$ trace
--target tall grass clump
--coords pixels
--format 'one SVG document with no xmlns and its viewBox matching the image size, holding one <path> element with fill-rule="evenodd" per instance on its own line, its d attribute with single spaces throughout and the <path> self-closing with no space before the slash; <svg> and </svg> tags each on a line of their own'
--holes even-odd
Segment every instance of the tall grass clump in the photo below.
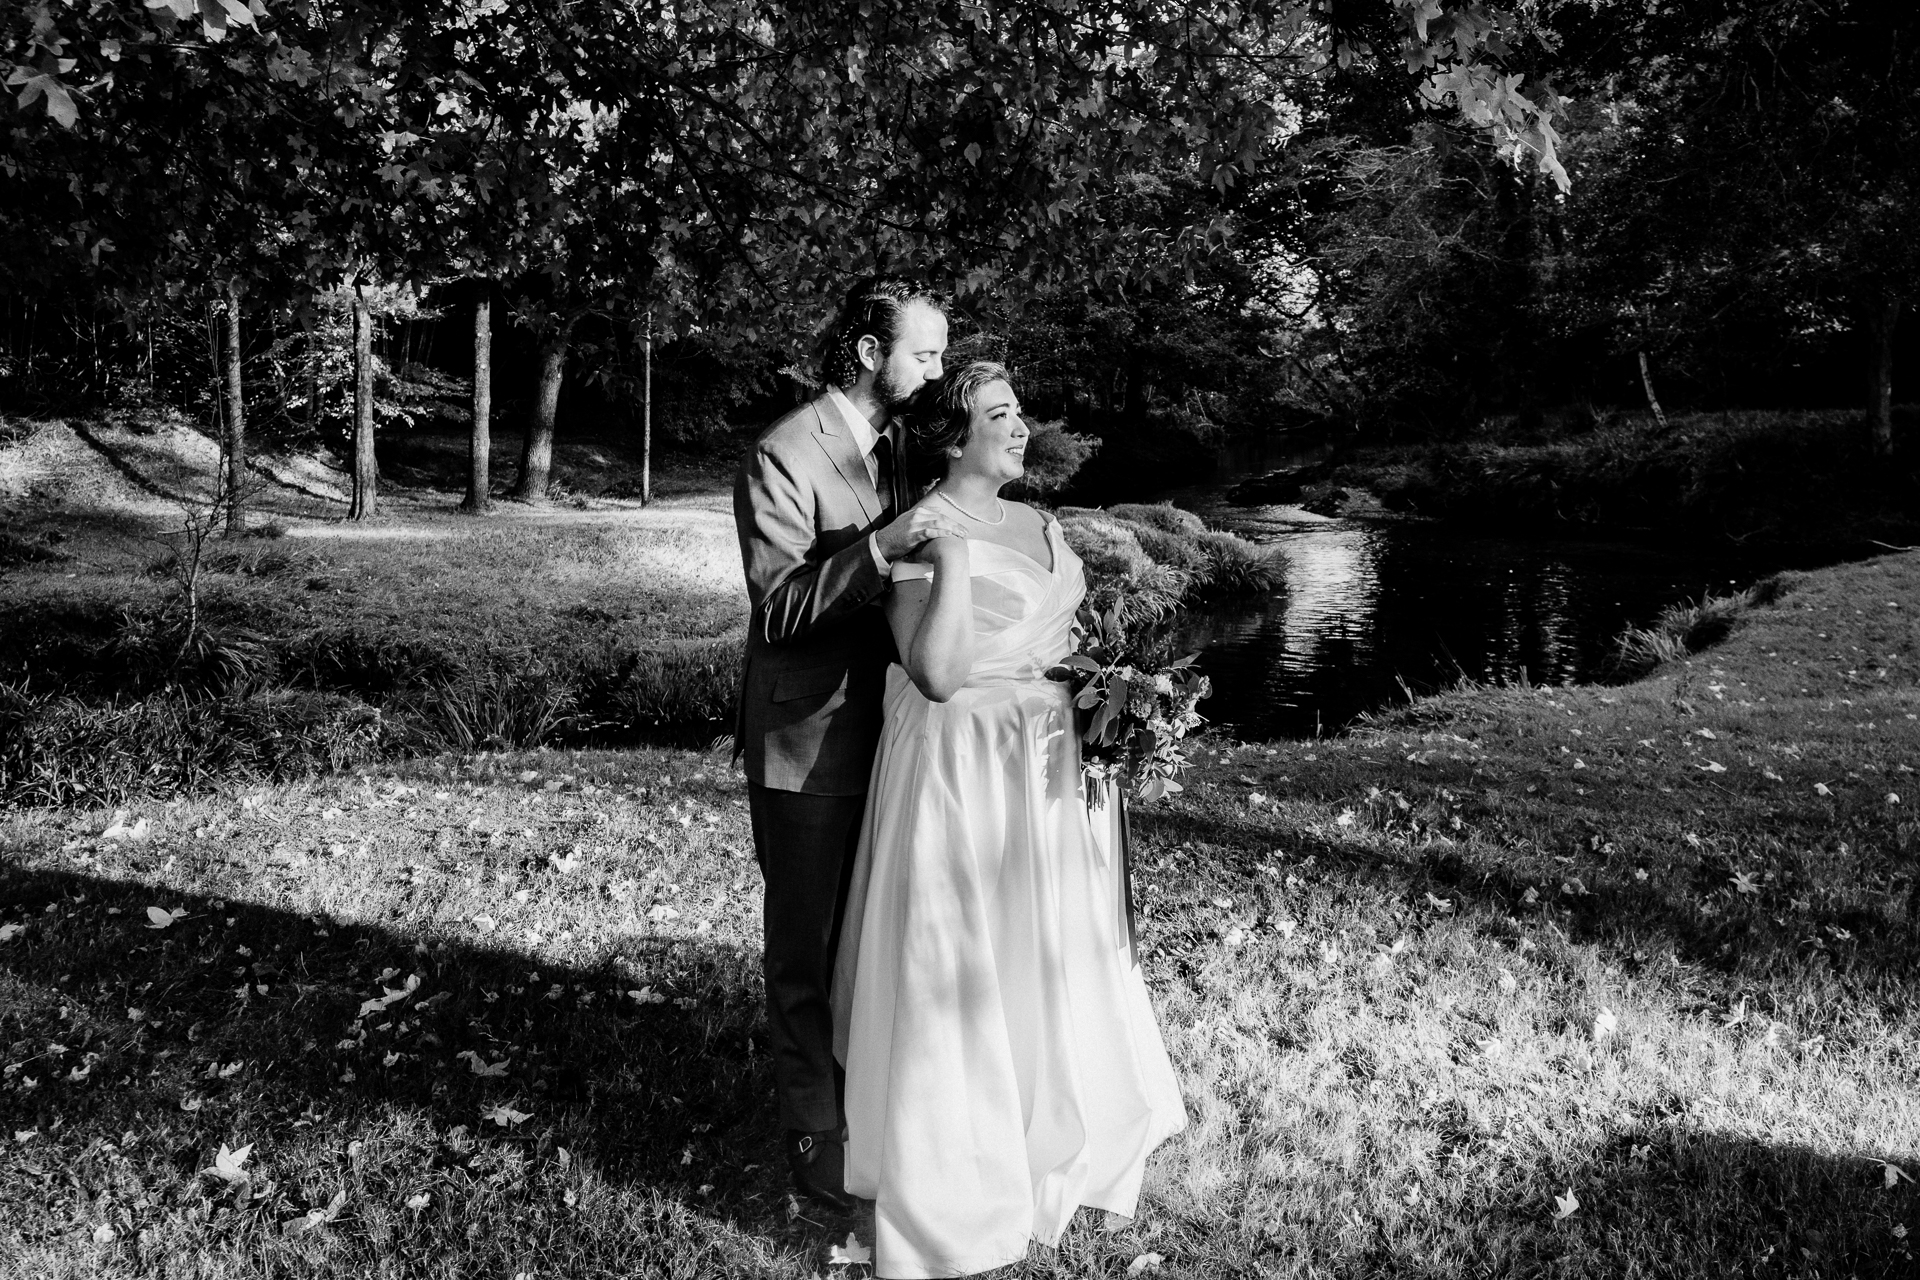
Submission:
<svg viewBox="0 0 1920 1280">
<path fill-rule="evenodd" d="M 1618 637 L 1610 666 L 1615 679 L 1631 680 L 1640 678 L 1666 662 L 1682 659 L 1726 639 L 1745 611 L 1774 602 L 1788 589 L 1782 575 L 1771 575 L 1742 591 L 1724 596 L 1703 596 L 1698 602 L 1669 605 L 1648 628 L 1628 628 Z"/>
<path fill-rule="evenodd" d="M 376 708 L 347 697 L 305 690 L 282 690 L 208 699 L 175 688 L 135 699 L 88 701 L 62 694 L 39 694 L 17 685 L 0 687 L 0 807 L 122 802 L 141 797 L 165 797 L 233 780 L 280 780 L 347 768 L 377 758 L 391 743 L 391 727 Z"/>
<path fill-rule="evenodd" d="M 522 749 L 543 746 L 578 721 L 576 685 L 542 667 L 519 671 L 475 671 L 431 681 L 414 700 L 415 727 L 430 749 L 466 752 L 487 749 Z"/>
<path fill-rule="evenodd" d="M 1168 607 L 1154 601 L 1155 616 L 1162 616 L 1183 604 L 1264 595 L 1280 583 L 1279 569 L 1259 547 L 1230 533 L 1208 530 L 1196 514 L 1164 504 L 1120 504 L 1102 509 L 1063 507 L 1059 513 L 1070 543 L 1087 563 L 1091 597 L 1101 598 L 1108 576 L 1118 581 L 1111 591 L 1123 597 L 1141 571 L 1130 561 L 1116 560 L 1112 542 L 1134 547 L 1169 576 L 1162 581 L 1176 596 Z M 1080 534 L 1105 558 L 1091 561 L 1073 540 L 1075 528 L 1104 530 L 1105 540 L 1085 532 Z"/>
<path fill-rule="evenodd" d="M 744 642 L 742 634 L 676 641 L 628 656 L 603 703 L 616 726 L 632 730 L 695 726 L 726 719 L 732 712 Z"/>
<path fill-rule="evenodd" d="M 1148 554 L 1133 531 L 1122 523 L 1095 512 L 1081 514 L 1067 508 L 1061 514 L 1061 531 L 1066 542 L 1083 563 L 1088 583 L 1087 606 L 1102 614 L 1115 609 L 1122 627 L 1131 630 L 1164 620 L 1178 609 L 1190 583 L 1187 575 L 1179 569 L 1161 565 Z"/>
</svg>

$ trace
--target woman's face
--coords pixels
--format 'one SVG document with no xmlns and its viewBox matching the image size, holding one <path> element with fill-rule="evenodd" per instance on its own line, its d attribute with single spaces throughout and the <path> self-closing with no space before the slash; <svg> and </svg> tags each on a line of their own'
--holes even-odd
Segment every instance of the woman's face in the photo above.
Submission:
<svg viewBox="0 0 1920 1280">
<path fill-rule="evenodd" d="M 1030 434 L 1017 398 L 1006 380 L 996 380 L 985 384 L 974 398 L 970 420 L 970 435 L 959 457 L 952 460 L 948 469 L 949 478 L 961 474 L 978 475 L 1003 485 L 1024 474 L 1024 453 Z"/>
</svg>

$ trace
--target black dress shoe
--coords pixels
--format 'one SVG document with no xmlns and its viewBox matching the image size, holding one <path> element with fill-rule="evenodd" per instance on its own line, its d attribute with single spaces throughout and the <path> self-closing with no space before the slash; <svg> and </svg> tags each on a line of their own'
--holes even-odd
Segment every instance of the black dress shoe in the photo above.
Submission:
<svg viewBox="0 0 1920 1280">
<path fill-rule="evenodd" d="M 854 1206 L 844 1187 L 844 1139 L 841 1130 L 811 1132 L 787 1130 L 784 1144 L 787 1160 L 797 1192 L 841 1212 L 850 1211 Z"/>
</svg>

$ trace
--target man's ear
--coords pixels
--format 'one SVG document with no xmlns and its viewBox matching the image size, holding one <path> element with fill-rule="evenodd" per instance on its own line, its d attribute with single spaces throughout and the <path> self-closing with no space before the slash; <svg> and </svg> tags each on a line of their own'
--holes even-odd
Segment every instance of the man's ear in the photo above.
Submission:
<svg viewBox="0 0 1920 1280">
<path fill-rule="evenodd" d="M 856 342 L 856 354 L 861 366 L 870 371 L 877 371 L 880 355 L 880 349 L 877 337 L 869 334 L 861 336 Z"/>
</svg>

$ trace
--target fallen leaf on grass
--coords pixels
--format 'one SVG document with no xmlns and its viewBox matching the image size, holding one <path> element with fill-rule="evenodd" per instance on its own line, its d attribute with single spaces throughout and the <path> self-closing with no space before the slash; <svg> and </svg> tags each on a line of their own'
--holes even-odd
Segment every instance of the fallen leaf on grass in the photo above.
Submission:
<svg viewBox="0 0 1920 1280">
<path fill-rule="evenodd" d="M 1426 892 L 1427 903 L 1436 910 L 1444 912 L 1452 910 L 1453 904 L 1451 900 L 1442 899 L 1430 892 Z"/>
<path fill-rule="evenodd" d="M 1506 994 L 1512 994 L 1517 990 L 1518 984 L 1516 979 L 1506 967 L 1500 967 L 1498 984 L 1501 991 Z"/>
<path fill-rule="evenodd" d="M 405 1207 L 414 1211 L 418 1211 L 427 1207 L 431 1200 L 430 1192 L 421 1192 L 405 1200 Z"/>
<path fill-rule="evenodd" d="M 1784 778 L 1780 775 L 1769 768 L 1762 769 L 1762 776 L 1767 779 L 1774 782 L 1784 782 Z"/>
<path fill-rule="evenodd" d="M 1757 895 L 1760 891 L 1760 886 L 1751 872 L 1735 872 L 1730 881 L 1732 887 L 1738 894 L 1747 895 Z"/>
<path fill-rule="evenodd" d="M 1726 772 L 1726 767 L 1716 761 L 1708 760 L 1701 764 L 1699 768 L 1704 771 L 1712 773 L 1722 773 Z"/>
<path fill-rule="evenodd" d="M 872 1252 L 869 1247 L 859 1242 L 855 1233 L 850 1232 L 844 1244 L 836 1244 L 830 1247 L 828 1260 L 829 1266 L 860 1265 L 871 1264 Z"/>
<path fill-rule="evenodd" d="M 579 869 L 583 862 L 577 855 L 570 853 L 564 857 L 550 853 L 547 858 L 547 862 L 552 869 L 561 874 L 570 874 Z"/>
<path fill-rule="evenodd" d="M 1164 1260 L 1160 1254 L 1148 1251 L 1137 1256 L 1129 1263 L 1125 1273 L 1130 1276 L 1135 1276 L 1150 1272 L 1159 1270 Z"/>
<path fill-rule="evenodd" d="M 476 1051 L 467 1050 L 455 1055 L 457 1060 L 464 1059 L 468 1061 L 470 1070 L 475 1076 L 490 1077 L 501 1077 L 506 1075 L 509 1063 L 506 1058 L 489 1065 L 484 1063 Z"/>
<path fill-rule="evenodd" d="M 9 942 L 26 931 L 27 925 L 19 923 L 9 923 L 0 926 L 0 943 Z"/>
<path fill-rule="evenodd" d="M 14 1141 L 18 1143 L 26 1143 L 38 1137 L 39 1133 L 38 1127 L 30 1129 L 14 1130 L 13 1135 Z"/>
<path fill-rule="evenodd" d="M 482 1112 L 481 1120 L 488 1120 L 503 1128 L 512 1125 L 516 1125 L 530 1118 L 530 1113 L 519 1112 L 504 1104 L 500 1104 Z"/>
<path fill-rule="evenodd" d="M 103 1223 L 92 1232 L 92 1241 L 97 1244 L 110 1244 L 117 1238 L 117 1233 L 114 1227 Z"/>
<path fill-rule="evenodd" d="M 1563 1220 L 1573 1215 L 1581 1206 L 1572 1188 L 1570 1186 L 1565 1194 L 1554 1198 L 1555 1211 L 1553 1216 L 1555 1220 Z"/>
<path fill-rule="evenodd" d="M 307 1213 L 285 1222 L 282 1227 L 283 1235 L 292 1236 L 333 1222 L 337 1219 L 347 1200 L 347 1191 L 343 1188 L 334 1195 L 327 1206 L 310 1209 Z"/>
<path fill-rule="evenodd" d="M 1882 1161 L 1885 1188 L 1890 1190 L 1896 1188 L 1901 1181 L 1913 1182 L 1914 1178 L 1899 1165 Z"/>
<path fill-rule="evenodd" d="M 253 1144 L 248 1144 L 236 1150 L 231 1149 L 223 1143 L 216 1154 L 214 1166 L 200 1171 L 204 1175 L 212 1175 L 232 1185 L 251 1180 L 251 1174 L 243 1168 L 253 1149 Z"/>
<path fill-rule="evenodd" d="M 1605 1040 L 1616 1032 L 1618 1025 L 1616 1016 L 1610 1009 L 1603 1007 L 1595 1016 L 1591 1029 L 1592 1038 L 1597 1042 Z"/>
<path fill-rule="evenodd" d="M 1824 797 L 1831 796 L 1832 792 L 1829 786 L 1824 783 L 1814 783 L 1814 789 L 1817 794 Z"/>
<path fill-rule="evenodd" d="M 157 906 L 150 906 L 145 910 L 149 923 L 149 928 L 158 929 L 166 928 L 188 916 L 185 908 L 177 908 L 170 910 Z"/>
<path fill-rule="evenodd" d="M 1108 1210 L 1103 1216 L 1102 1225 L 1103 1231 L 1110 1234 L 1123 1231 L 1132 1225 L 1133 1219 Z"/>
<path fill-rule="evenodd" d="M 666 923 L 678 918 L 680 914 L 676 909 L 665 904 L 656 904 L 647 912 L 647 918 L 651 921 L 657 923 Z"/>
<path fill-rule="evenodd" d="M 105 840 L 139 842 L 146 840 L 150 833 L 150 825 L 147 819 L 141 818 L 129 826 L 125 820 L 127 816 L 126 811 L 117 811 L 110 826 L 102 833 L 101 838 Z"/>
</svg>

